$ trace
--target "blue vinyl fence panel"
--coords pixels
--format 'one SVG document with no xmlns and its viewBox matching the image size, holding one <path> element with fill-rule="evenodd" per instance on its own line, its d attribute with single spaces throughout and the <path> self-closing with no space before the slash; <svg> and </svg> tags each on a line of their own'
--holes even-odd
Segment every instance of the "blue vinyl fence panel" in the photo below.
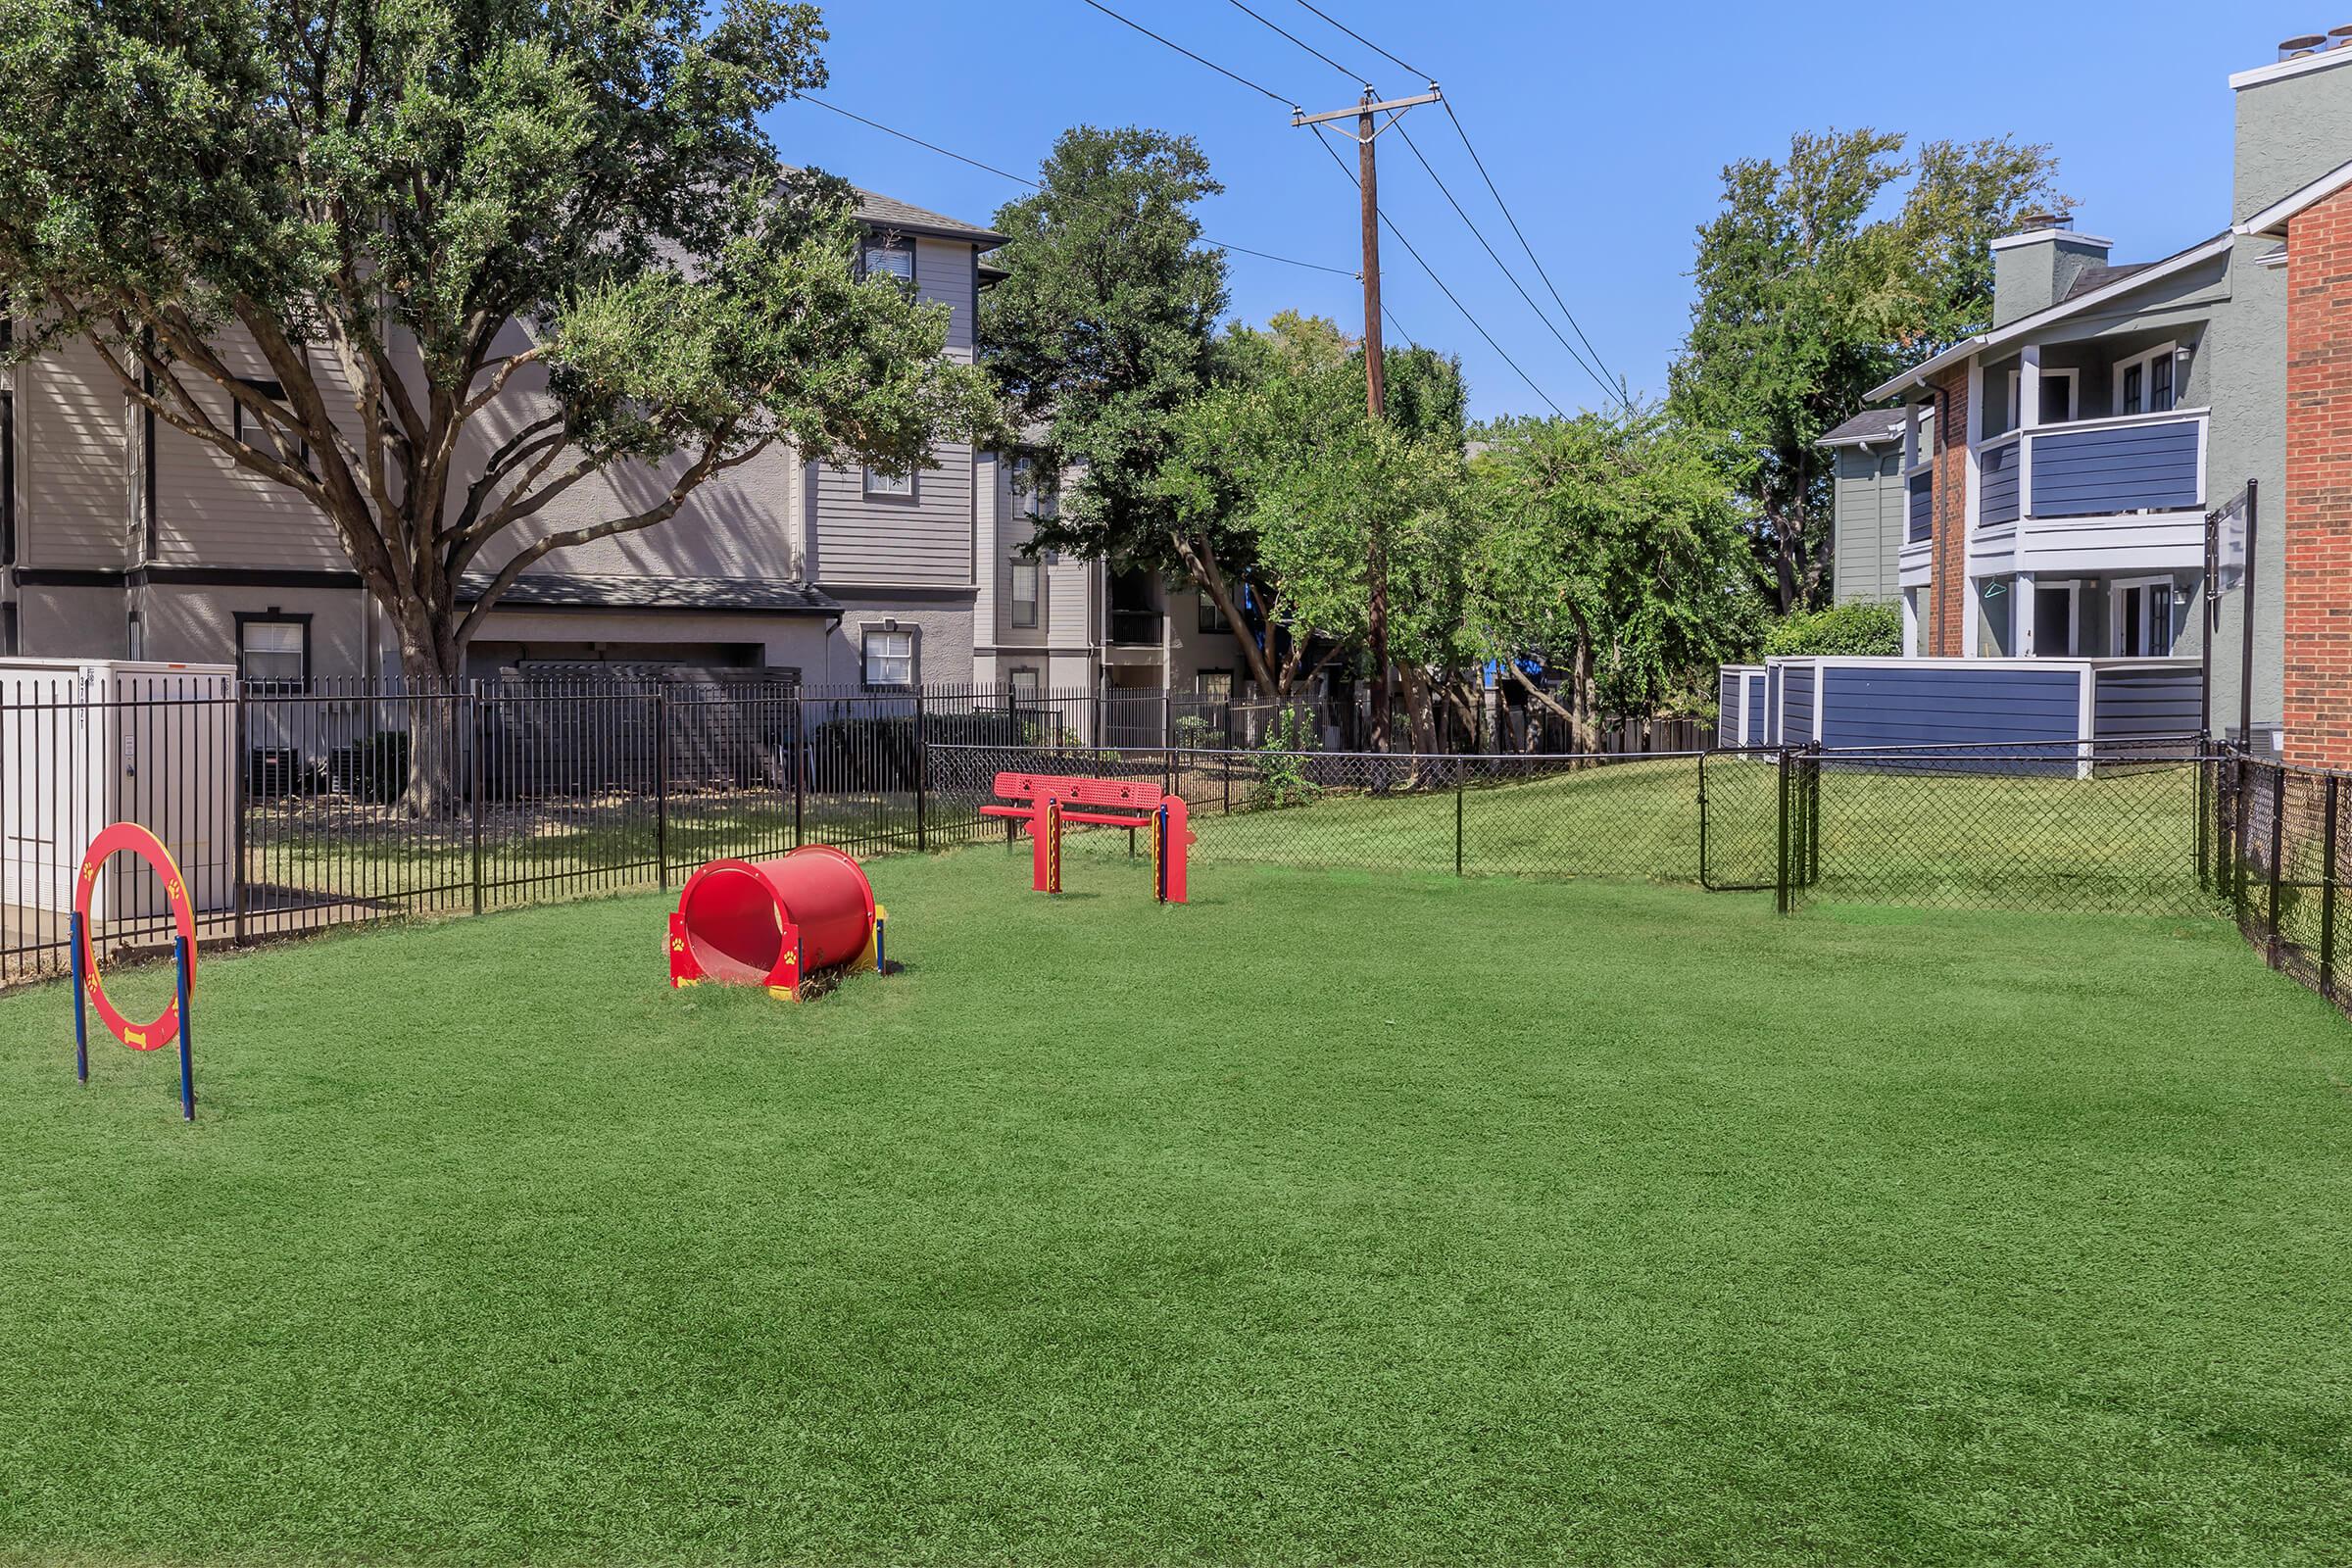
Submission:
<svg viewBox="0 0 2352 1568">
<path fill-rule="evenodd" d="M 1812 666 L 1790 666 L 1785 672 L 1784 721 L 1781 738 L 1785 744 L 1799 745 L 1809 743 L 1813 737 L 1817 670 Z"/>
<path fill-rule="evenodd" d="M 2077 741 L 2080 737 L 2081 681 L 2077 669 L 1980 668 L 1954 664 L 1917 667 L 1832 665 L 1823 670 L 1823 744 L 1830 749 L 1900 746 L 1966 746 Z"/>
<path fill-rule="evenodd" d="M 2101 740 L 2195 734 L 2202 719 L 2200 678 L 2196 669 L 2150 669 L 2103 668 L 2096 673 L 2094 692 L 2094 734 Z"/>
<path fill-rule="evenodd" d="M 1981 454 L 1980 524 L 1986 527 L 2016 522 L 2020 514 L 2021 443 L 2013 442 L 2003 447 L 1987 449 Z"/>
<path fill-rule="evenodd" d="M 1742 676 L 1746 687 L 1747 705 L 1744 743 L 1749 746 L 1760 746 L 1766 744 L 1767 737 L 1766 722 L 1767 715 L 1766 699 L 1767 683 L 1764 671 L 1755 671 Z"/>
<path fill-rule="evenodd" d="M 2194 419 L 2144 426 L 2038 434 L 2034 438 L 2031 510 L 2035 516 L 2093 515 L 2138 510 L 2191 509 L 2203 504 L 2198 472 L 2199 426 Z"/>
<path fill-rule="evenodd" d="M 1725 668 L 1719 671 L 1717 744 L 1721 747 L 1737 747 L 1740 742 L 1739 731 L 1739 699 L 1740 674 L 1737 669 Z"/>
</svg>

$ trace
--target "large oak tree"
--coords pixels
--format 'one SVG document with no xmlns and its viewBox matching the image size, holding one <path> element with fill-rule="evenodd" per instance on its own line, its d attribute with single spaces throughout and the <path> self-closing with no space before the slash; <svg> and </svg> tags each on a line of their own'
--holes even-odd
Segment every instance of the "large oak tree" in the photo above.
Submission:
<svg viewBox="0 0 2352 1568">
<path fill-rule="evenodd" d="M 853 195 L 839 180 L 783 170 L 758 117 L 823 78 L 817 10 L 770 0 L 0 0 L 0 292 L 21 314 L 16 353 L 36 354 L 71 335 L 93 344 L 132 405 L 317 506 L 397 630 L 405 674 L 422 684 L 460 676 L 466 642 L 514 576 L 556 551 L 670 519 L 698 487 L 781 440 L 808 457 L 905 469 L 924 461 L 935 438 L 984 432 L 994 406 L 977 372 L 943 360 L 947 316 L 858 270 Z M 233 337 L 259 351 L 283 401 L 238 375 L 221 344 Z M 636 466 L 637 483 L 587 484 L 615 466 Z"/>
</svg>

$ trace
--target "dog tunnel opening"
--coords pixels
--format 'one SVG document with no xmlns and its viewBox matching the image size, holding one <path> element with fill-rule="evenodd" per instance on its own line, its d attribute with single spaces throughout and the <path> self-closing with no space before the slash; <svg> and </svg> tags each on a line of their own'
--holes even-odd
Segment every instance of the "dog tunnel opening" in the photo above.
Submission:
<svg viewBox="0 0 2352 1568">
<path fill-rule="evenodd" d="M 681 910 L 689 951 L 706 975 L 725 983 L 756 984 L 767 979 L 783 956 L 782 910 L 780 901 L 768 882 L 749 865 L 717 865 L 697 878 Z"/>
</svg>

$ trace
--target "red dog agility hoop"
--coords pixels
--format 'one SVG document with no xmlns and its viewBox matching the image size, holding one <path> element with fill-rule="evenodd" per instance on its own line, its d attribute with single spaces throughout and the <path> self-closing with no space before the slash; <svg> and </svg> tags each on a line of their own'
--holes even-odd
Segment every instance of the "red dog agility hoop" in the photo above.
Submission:
<svg viewBox="0 0 2352 1568">
<path fill-rule="evenodd" d="M 168 850 L 150 831 L 134 823 L 118 822 L 102 830 L 85 853 L 76 880 L 74 907 L 84 995 L 106 1027 L 127 1048 L 142 1051 L 159 1050 L 178 1037 L 181 1026 L 180 1003 L 175 999 L 155 1021 L 142 1026 L 131 1023 L 109 1001 L 100 981 L 91 932 L 91 906 L 94 888 L 103 864 L 117 853 L 131 853 L 146 861 L 162 882 L 175 932 L 185 948 L 186 980 L 191 982 L 197 937 L 194 913 L 182 876 Z"/>
</svg>

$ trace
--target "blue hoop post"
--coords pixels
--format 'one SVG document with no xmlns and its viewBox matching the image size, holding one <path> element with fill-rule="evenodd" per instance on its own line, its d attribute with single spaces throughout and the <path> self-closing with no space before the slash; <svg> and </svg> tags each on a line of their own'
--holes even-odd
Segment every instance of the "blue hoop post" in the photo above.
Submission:
<svg viewBox="0 0 2352 1568">
<path fill-rule="evenodd" d="M 86 1086 L 88 1079 L 86 1033 L 86 979 L 83 955 L 83 928 L 80 915 L 76 912 L 70 917 L 71 970 L 74 996 L 74 1016 L 77 1082 Z"/>
<path fill-rule="evenodd" d="M 191 975 L 192 959 L 191 944 L 185 936 L 174 937 L 175 979 L 177 998 L 181 1109 L 183 1121 L 193 1121 L 195 1113 L 192 1063 Z"/>
</svg>

